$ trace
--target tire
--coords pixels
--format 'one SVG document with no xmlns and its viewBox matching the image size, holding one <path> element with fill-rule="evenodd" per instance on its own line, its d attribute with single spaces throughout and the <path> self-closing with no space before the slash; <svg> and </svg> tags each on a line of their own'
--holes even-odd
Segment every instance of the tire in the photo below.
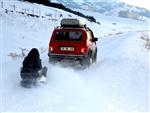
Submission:
<svg viewBox="0 0 150 113">
<path fill-rule="evenodd" d="M 49 58 L 49 63 L 54 64 L 58 63 L 57 62 L 56 60 L 50 57 Z"/>
<path fill-rule="evenodd" d="M 92 61 L 92 60 L 90 52 L 81 60 L 80 59 L 80 64 L 85 67 L 89 67 L 91 65 Z"/>
<path fill-rule="evenodd" d="M 96 49 L 93 56 L 92 61 L 94 64 L 97 60 L 97 47 Z"/>
</svg>

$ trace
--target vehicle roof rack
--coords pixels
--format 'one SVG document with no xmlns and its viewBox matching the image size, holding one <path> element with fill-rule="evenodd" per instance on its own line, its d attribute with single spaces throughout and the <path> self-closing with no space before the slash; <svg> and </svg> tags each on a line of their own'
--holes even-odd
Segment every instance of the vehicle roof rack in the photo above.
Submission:
<svg viewBox="0 0 150 113">
<path fill-rule="evenodd" d="M 86 24 L 83 23 L 83 21 L 77 19 L 71 18 L 65 18 L 61 20 L 61 27 L 67 27 L 71 28 L 69 27 L 74 28 L 81 28 L 86 27 Z"/>
</svg>

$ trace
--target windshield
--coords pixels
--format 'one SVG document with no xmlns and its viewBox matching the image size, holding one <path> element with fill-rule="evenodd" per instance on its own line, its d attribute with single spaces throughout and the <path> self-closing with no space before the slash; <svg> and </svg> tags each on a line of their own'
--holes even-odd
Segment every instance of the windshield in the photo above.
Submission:
<svg viewBox="0 0 150 113">
<path fill-rule="evenodd" d="M 58 31 L 60 32 L 56 32 L 55 40 L 69 41 L 81 41 L 82 39 L 82 32 L 77 31 L 73 32 L 75 31 Z"/>
</svg>

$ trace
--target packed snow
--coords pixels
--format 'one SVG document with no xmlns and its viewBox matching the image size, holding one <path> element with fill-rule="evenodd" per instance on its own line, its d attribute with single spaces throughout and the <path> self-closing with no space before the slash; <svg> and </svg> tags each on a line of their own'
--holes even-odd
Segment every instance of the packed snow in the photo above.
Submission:
<svg viewBox="0 0 150 113">
<path fill-rule="evenodd" d="M 74 111 L 79 112 L 104 112 L 108 111 L 119 112 L 148 112 L 150 107 L 149 104 L 149 82 L 150 78 L 149 67 L 150 59 L 149 55 L 150 51 L 149 32 L 150 30 L 147 22 L 111 17 L 107 17 L 96 13 L 92 13 L 95 18 L 100 21 L 101 25 L 93 23 L 91 23 L 84 19 L 64 11 L 53 8 L 49 8 L 42 5 L 33 4 L 16 1 L 14 2 L 4 2 L 3 9 L 1 6 L 1 12 L 0 16 L 1 20 L 0 24 L 1 28 L 1 75 L 0 79 L 1 81 L 1 111 L 4 112 L 65 112 L 69 111 L 70 112 Z M 98 58 L 96 63 L 91 65 L 89 68 L 82 70 L 78 70 L 73 67 L 65 67 L 58 64 L 54 65 L 49 63 L 47 54 L 48 52 L 48 46 L 51 35 L 54 28 L 55 27 L 60 25 L 60 20 L 64 17 L 70 17 L 70 15 L 74 18 L 78 18 L 83 19 L 86 23 L 93 31 L 95 36 L 100 38 L 97 43 L 98 49 Z M 27 89 L 20 86 L 20 67 L 22 66 L 23 56 L 27 54 L 34 46 L 39 49 L 42 61 L 42 65 L 48 67 L 47 78 L 47 82 L 44 84 L 39 84 L 31 89 Z M 28 16 L 25 14 L 16 13 L 24 8 L 28 8 L 28 13 L 34 9 L 34 10 L 42 12 L 39 18 Z M 13 4 L 15 4 L 16 8 L 13 12 L 6 12 L 5 8 L 11 10 Z M 50 14 L 50 17 L 45 17 L 46 14 Z M 60 17 L 61 13 L 63 17 Z M 45 16 L 43 19 L 42 16 Z"/>
</svg>

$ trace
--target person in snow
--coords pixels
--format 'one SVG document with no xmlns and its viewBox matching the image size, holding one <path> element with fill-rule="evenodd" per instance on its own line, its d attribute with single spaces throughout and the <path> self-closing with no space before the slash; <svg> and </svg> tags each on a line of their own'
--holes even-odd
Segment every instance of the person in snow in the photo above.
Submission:
<svg viewBox="0 0 150 113">
<path fill-rule="evenodd" d="M 32 82 L 36 83 L 34 82 L 38 81 L 36 80 L 44 76 L 45 78 L 46 76 L 47 69 L 46 67 L 42 68 L 42 67 L 39 51 L 35 48 L 34 48 L 28 53 L 27 58 L 26 56 L 23 62 L 23 67 L 21 69 L 21 76 L 22 80 L 21 85 L 25 84 L 25 80 L 27 83 L 27 81 L 31 83 Z"/>
</svg>

